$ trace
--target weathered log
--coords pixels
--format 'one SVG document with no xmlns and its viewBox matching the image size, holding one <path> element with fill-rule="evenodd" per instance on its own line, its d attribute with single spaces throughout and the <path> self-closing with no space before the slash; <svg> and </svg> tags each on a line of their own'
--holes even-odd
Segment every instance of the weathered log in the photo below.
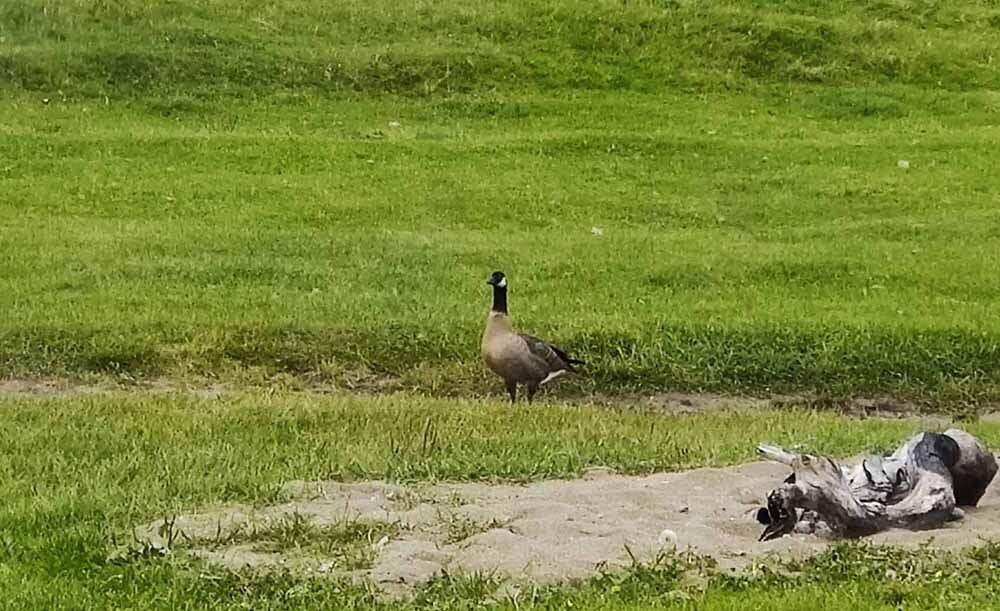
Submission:
<svg viewBox="0 0 1000 611">
<path fill-rule="evenodd" d="M 830 458 L 794 454 L 774 446 L 760 445 L 757 450 L 763 457 L 791 466 L 792 475 L 768 494 L 767 507 L 758 511 L 757 519 L 767 526 L 759 538 L 764 542 L 794 531 L 810 533 L 826 527 L 836 537 L 860 537 L 893 527 L 913 529 L 933 528 L 962 516 L 959 506 L 975 506 L 998 471 L 996 459 L 976 438 L 961 430 L 952 429 L 943 433 L 922 433 L 913 437 L 889 457 L 869 456 L 852 468 L 843 468 Z"/>
<path fill-rule="evenodd" d="M 959 447 L 959 459 L 951 469 L 954 480 L 954 490 L 956 501 L 959 506 L 975 506 L 982 497 L 997 471 L 998 467 L 996 459 L 975 437 L 964 431 L 957 429 L 950 429 L 944 434 L 955 440 Z"/>
</svg>

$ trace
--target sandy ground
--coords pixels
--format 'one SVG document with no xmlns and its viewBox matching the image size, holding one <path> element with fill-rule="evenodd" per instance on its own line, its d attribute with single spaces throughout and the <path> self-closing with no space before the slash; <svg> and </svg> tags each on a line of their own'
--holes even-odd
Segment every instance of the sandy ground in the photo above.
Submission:
<svg viewBox="0 0 1000 611">
<path fill-rule="evenodd" d="M 438 574 L 488 574 L 512 583 L 548 584 L 585 579 L 602 570 L 629 566 L 631 553 L 640 560 L 652 560 L 662 548 L 686 550 L 716 558 L 722 571 L 735 571 L 772 556 L 783 560 L 808 557 L 829 543 L 814 535 L 792 535 L 767 543 L 756 542 L 762 528 L 753 517 L 768 491 L 789 473 L 786 466 L 770 463 L 753 463 L 734 467 L 628 477 L 594 469 L 581 479 L 545 481 L 523 485 L 451 484 L 411 487 L 382 483 L 291 482 L 285 488 L 287 503 L 253 511 L 243 507 L 225 507 L 176 518 L 175 528 L 195 539 L 188 549 L 192 554 L 234 569 L 280 567 L 307 572 L 329 572 L 330 562 L 294 553 L 259 553 L 245 544 L 227 547 L 197 544 L 198 539 L 212 539 L 237 526 L 263 525 L 298 512 L 319 527 L 347 519 L 398 523 L 401 529 L 393 538 L 377 542 L 372 569 L 353 574 L 368 579 L 384 591 L 403 595 Z M 920 532 L 891 531 L 869 538 L 872 543 L 914 545 L 926 542 L 952 550 L 1000 537 L 1000 495 L 994 482 L 979 507 L 968 511 L 965 519 L 940 529 Z M 159 521 L 135 529 L 138 539 L 162 545 Z"/>
</svg>

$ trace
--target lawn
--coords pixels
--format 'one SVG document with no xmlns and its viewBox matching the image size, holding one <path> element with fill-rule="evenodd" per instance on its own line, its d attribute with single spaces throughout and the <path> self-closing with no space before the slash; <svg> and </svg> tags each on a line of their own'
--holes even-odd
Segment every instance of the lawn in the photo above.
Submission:
<svg viewBox="0 0 1000 611">
<path fill-rule="evenodd" d="M 300 1 L 256 7 L 189 0 L 182 3 L 9 3 L 0 10 L 0 183 L 2 187 L 0 370 L 6 374 L 221 377 L 243 381 L 286 375 L 306 383 L 387 385 L 444 395 L 495 393 L 477 362 L 478 337 L 489 298 L 484 281 L 495 268 L 511 276 L 512 313 L 521 326 L 578 352 L 591 363 L 588 377 L 559 387 L 565 396 L 641 388 L 705 389 L 757 393 L 888 394 L 926 400 L 979 402 L 999 398 L 997 180 L 992 163 L 998 103 L 988 41 L 999 13 L 981 4 L 884 3 L 816 6 L 582 3 L 421 7 Z M 423 86 L 440 69 L 450 77 L 438 88 Z"/>
<path fill-rule="evenodd" d="M 330 579 L 305 579 L 293 574 L 230 574 L 182 557 L 108 559 L 117 546 L 131 542 L 130 528 L 154 519 L 226 502 L 273 503 L 283 482 L 295 479 L 390 479 L 400 481 L 524 481 L 577 475 L 590 466 L 610 466 L 623 473 L 646 473 L 751 460 L 757 441 L 770 441 L 838 456 L 891 449 L 913 432 L 933 425 L 912 421 L 858 420 L 822 412 L 798 410 L 730 411 L 677 417 L 626 409 L 548 405 L 543 409 L 441 399 L 387 398 L 319 398 L 300 394 L 238 395 L 212 400 L 180 395 L 121 393 L 69 398 L 5 398 L 0 405 L 0 484 L 5 500 L 0 509 L 0 585 L 7 608 L 299 608 L 364 607 L 381 604 L 371 592 Z M 888 595 L 922 608 L 953 594 L 963 600 L 987 600 L 996 584 L 989 567 L 996 567 L 1000 553 L 992 546 L 976 553 L 978 560 L 919 552 L 908 553 L 847 547 L 809 563 L 799 580 L 763 573 L 760 580 L 715 576 L 698 588 L 681 576 L 693 568 L 669 556 L 658 566 L 640 566 L 624 574 L 612 574 L 581 586 L 538 592 L 537 608 L 563 608 L 567 599 L 586 608 L 650 608 L 673 600 L 677 605 L 724 609 L 778 596 L 784 608 L 801 608 L 819 593 L 839 603 L 877 609 Z M 489 579 L 454 577 L 435 582 L 410 603 L 415 608 L 471 608 L 493 591 Z M 1000 444 L 1000 424 L 969 424 L 969 430 L 993 446 Z M 897 571 L 898 578 L 885 579 L 887 568 Z"/>
<path fill-rule="evenodd" d="M 756 442 L 794 443 L 835 456 L 888 449 L 928 422 L 855 420 L 825 412 L 738 409 L 677 417 L 627 406 L 638 393 L 697 391 L 758 395 L 891 396 L 952 413 L 972 413 L 1000 400 L 1000 198 L 996 165 L 1000 80 L 995 58 L 1000 10 L 993 2 L 909 0 L 705 3 L 692 0 L 464 2 L 157 0 L 7 0 L 0 13 L 0 377 L 131 386 L 226 388 L 221 400 L 143 391 L 39 397 L 0 395 L 0 593 L 7 608 L 365 608 L 389 605 L 357 585 L 285 574 L 230 574 L 180 557 L 107 559 L 135 524 L 217 503 L 270 503 L 287 480 L 524 481 L 575 476 L 597 464 L 634 474 L 749 461 Z M 923 608 L 990 604 L 1000 551 L 993 545 L 958 556 L 843 546 L 792 570 L 690 579 L 700 568 L 679 557 L 497 604 L 497 608 L 816 608 Z M 477 347 L 490 296 L 485 281 L 498 268 L 511 278 L 511 314 L 522 329 L 551 340 L 587 361 L 586 374 L 553 384 L 534 408 L 502 406 L 500 385 L 480 364 Z M 496 590 L 489 578 L 444 577 L 407 604 L 413 608 L 468 609 Z M 996 447 L 998 425 L 976 422 L 969 429 Z M 567 402 L 596 397 L 620 406 L 602 409 Z"/>
</svg>

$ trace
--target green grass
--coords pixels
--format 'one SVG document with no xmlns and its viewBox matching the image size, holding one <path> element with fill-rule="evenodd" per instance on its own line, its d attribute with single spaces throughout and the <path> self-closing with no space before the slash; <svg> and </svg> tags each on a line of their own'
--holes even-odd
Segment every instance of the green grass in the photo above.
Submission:
<svg viewBox="0 0 1000 611">
<path fill-rule="evenodd" d="M 511 311 L 522 328 L 562 344 L 588 361 L 587 375 L 547 388 L 547 397 L 670 389 L 826 395 L 890 394 L 951 406 L 1000 400 L 997 176 L 994 165 L 1000 78 L 994 59 L 1000 8 L 990 1 L 695 2 L 690 0 L 436 3 L 192 0 L 170 2 L 9 0 L 0 11 L 0 376 L 154 378 L 299 388 L 316 384 L 475 398 L 501 390 L 477 361 L 478 336 L 489 299 L 484 281 L 497 268 L 511 276 Z M 918 424 L 853 420 L 796 410 L 671 417 L 578 407 L 529 410 L 466 400 L 450 403 L 424 398 L 326 399 L 280 394 L 214 402 L 139 394 L 35 400 L 0 397 L 0 590 L 9 608 L 366 608 L 377 604 L 369 593 L 339 582 L 218 572 L 171 557 L 109 563 L 107 555 L 135 524 L 210 503 L 271 501 L 289 479 L 516 480 L 573 476 L 596 464 L 636 473 L 747 460 L 757 440 L 800 444 L 831 455 L 892 447 Z M 997 551 L 940 559 L 847 547 L 811 563 L 797 577 L 711 578 L 704 591 L 688 588 L 674 559 L 500 608 L 728 608 L 777 607 L 922 608 L 990 602 Z M 443 579 L 410 606 L 443 609 L 473 609 L 493 585 L 488 579 Z M 995 446 L 1000 440 L 995 425 L 975 424 L 973 431 Z M 911 568 L 886 580 L 888 563 Z"/>
<path fill-rule="evenodd" d="M 495 518 L 485 522 L 478 522 L 468 517 L 455 514 L 439 515 L 445 525 L 445 531 L 444 544 L 453 544 L 465 540 L 478 534 L 483 533 L 495 528 L 501 528 L 504 526 L 503 522 Z"/>
<path fill-rule="evenodd" d="M 228 0 L 143 3 L 137 0 L 62 3 L 17 0 L 0 11 L 1 30 L 9 46 L 0 55 L 0 76 L 23 89 L 93 96 L 159 93 L 193 97 L 226 95 L 253 96 L 286 92 L 435 94 L 524 87 L 533 90 L 584 89 L 658 91 L 665 87 L 722 88 L 741 86 L 752 80 L 838 84 L 899 82 L 954 90 L 998 85 L 993 64 L 995 30 L 1000 24 L 1000 11 L 990 2 L 965 1 L 945 4 L 923 0 L 881 0 L 874 2 L 696 2 L 688 0 L 649 1 L 445 3 L 400 5 L 389 1 L 321 3 L 310 0 L 247 4 Z"/>
<path fill-rule="evenodd" d="M 806 451 L 836 455 L 889 450 L 912 433 L 929 425 L 913 421 L 857 420 L 822 412 L 798 410 L 740 411 L 674 417 L 637 411 L 551 405 L 512 409 L 502 404 L 393 397 L 373 400 L 357 398 L 312 398 L 291 394 L 211 400 L 121 393 L 73 398 L 0 400 L 0 490 L 0 586 L 7 608 L 103 608 L 306 607 L 370 603 L 369 594 L 330 579 L 311 581 L 290 575 L 231 574 L 192 564 L 181 556 L 109 561 L 113 551 L 130 542 L 130 528 L 152 520 L 231 501 L 259 505 L 279 500 L 281 484 L 293 479 L 520 480 L 575 476 L 590 466 L 607 465 L 627 474 L 741 462 L 752 458 L 757 441 L 802 445 Z M 737 600 L 784 596 L 786 601 L 804 601 L 821 589 L 836 597 L 878 602 L 877 593 L 892 587 L 926 601 L 930 593 L 923 581 L 906 574 L 869 592 L 862 586 L 878 581 L 877 570 L 856 559 L 831 576 L 827 565 L 806 570 L 806 578 L 753 581 L 715 581 L 706 593 L 688 592 L 710 608 L 725 608 Z M 650 606 L 680 587 L 668 578 L 645 575 L 638 584 L 611 590 L 611 581 L 545 595 L 544 601 L 572 600 L 595 606 L 607 597 L 611 609 Z M 294 523 L 279 532 L 259 533 L 273 545 L 344 546 L 349 533 L 334 529 L 324 534 Z M 476 580 L 453 578 L 433 585 L 413 604 L 468 608 Z M 991 578 L 984 568 L 997 561 L 990 555 L 973 574 L 948 574 L 938 580 L 950 588 L 968 587 L 972 598 L 983 596 Z M 967 428 L 990 445 L 1000 445 L 1000 424 L 976 423 Z M 635 571 L 605 579 L 633 579 Z"/>
<path fill-rule="evenodd" d="M 371 568 L 377 552 L 375 545 L 384 537 L 390 538 L 398 533 L 399 525 L 373 521 L 345 520 L 332 524 L 322 525 L 314 524 L 309 517 L 296 511 L 287 516 L 266 524 L 250 524 L 225 533 L 220 531 L 214 538 L 188 540 L 183 536 L 180 541 L 182 547 L 191 543 L 211 549 L 218 547 L 249 544 L 254 551 L 263 552 L 303 553 L 324 559 L 332 559 L 332 568 L 343 571 Z M 156 551 L 148 546 L 136 548 L 139 552 L 148 554 Z M 172 543 L 167 536 L 168 545 Z"/>
<path fill-rule="evenodd" d="M 846 395 L 882 393 L 942 402 L 1000 399 L 996 179 L 993 164 L 998 103 L 992 53 L 1000 11 L 990 3 L 872 2 L 802 3 L 586 2 L 412 5 L 297 1 L 271 5 L 200 1 L 64 3 L 18 0 L 0 7 L 0 212 L 5 220 L 0 239 L 0 374 L 253 379 L 290 375 L 300 383 L 314 382 L 416 389 L 439 395 L 498 393 L 476 356 L 489 272 L 501 268 L 512 277 L 512 313 L 523 327 L 578 352 L 590 362 L 588 377 L 552 388 L 561 394 L 661 388 Z"/>
</svg>

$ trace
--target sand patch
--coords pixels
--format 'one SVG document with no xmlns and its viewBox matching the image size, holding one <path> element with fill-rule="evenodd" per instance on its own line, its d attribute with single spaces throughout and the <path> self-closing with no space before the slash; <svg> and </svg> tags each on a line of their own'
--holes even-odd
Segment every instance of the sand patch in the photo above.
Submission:
<svg viewBox="0 0 1000 611">
<path fill-rule="evenodd" d="M 516 582 L 547 584 L 586 579 L 603 569 L 625 567 L 631 563 L 630 553 L 640 560 L 652 560 L 662 549 L 674 547 L 715 558 L 723 571 L 733 571 L 769 557 L 782 559 L 805 558 L 818 552 L 829 543 L 814 535 L 792 535 L 767 543 L 756 542 L 762 528 L 753 518 L 765 495 L 790 472 L 782 465 L 761 462 L 726 468 L 714 468 L 631 477 L 594 469 L 580 479 L 543 481 L 525 485 L 453 484 L 406 486 L 387 483 L 292 482 L 285 486 L 287 503 L 255 510 L 235 505 L 177 517 L 172 527 L 176 538 L 191 554 L 233 569 L 285 567 L 307 573 L 338 573 L 369 580 L 386 592 L 404 594 L 440 574 L 486 574 Z M 334 558 L 295 547 L 263 552 L 227 533 L 259 531 L 293 520 L 304 521 L 319 529 L 357 522 L 393 525 L 392 536 L 355 542 L 371 551 L 369 565 L 338 569 Z M 934 530 L 918 532 L 891 531 L 869 538 L 873 543 L 915 545 L 928 542 L 943 548 L 961 548 L 1000 537 L 1000 495 L 995 484 L 988 490 L 979 507 L 968 511 L 964 520 Z M 165 545 L 163 520 L 135 529 L 138 539 Z"/>
</svg>

